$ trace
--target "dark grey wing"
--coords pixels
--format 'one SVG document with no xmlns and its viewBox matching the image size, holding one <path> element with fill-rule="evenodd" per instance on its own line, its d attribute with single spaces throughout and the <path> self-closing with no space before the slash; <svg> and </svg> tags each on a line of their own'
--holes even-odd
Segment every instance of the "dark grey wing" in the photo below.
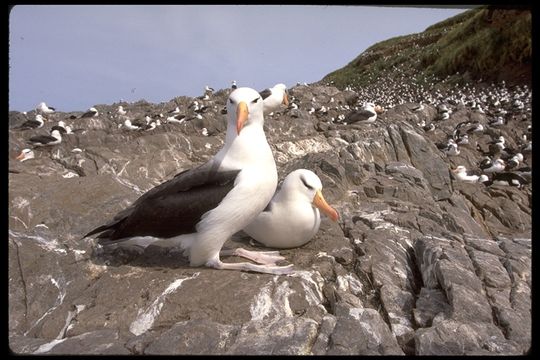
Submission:
<svg viewBox="0 0 540 360">
<path fill-rule="evenodd" d="M 176 175 L 175 177 L 145 193 L 128 208 L 118 213 L 110 223 L 99 227 L 88 233 L 85 237 L 102 232 L 98 237 L 103 244 L 108 241 L 136 236 L 151 236 L 165 238 L 196 232 L 196 225 L 204 213 L 217 207 L 222 200 L 234 186 L 234 182 L 240 170 L 217 172 L 205 165 L 197 168 L 188 170 Z"/>
<path fill-rule="evenodd" d="M 437 143 L 435 144 L 438 149 L 441 150 L 446 149 L 448 147 L 448 143 L 446 142 L 442 143 Z"/>
<path fill-rule="evenodd" d="M 467 170 L 467 175 L 472 176 L 470 175 L 474 175 L 479 176 L 483 174 L 483 171 L 479 169 L 469 169 L 471 170 Z"/>
<path fill-rule="evenodd" d="M 32 143 L 39 143 L 44 144 L 50 142 L 56 141 L 59 140 L 54 137 L 49 135 L 37 135 L 39 136 L 30 137 L 28 141 Z"/>
<path fill-rule="evenodd" d="M 354 111 L 346 115 L 344 122 L 351 123 L 357 122 L 360 121 L 365 121 L 371 117 L 375 115 L 375 113 L 363 109 L 361 110 Z"/>
<path fill-rule="evenodd" d="M 67 134 L 67 130 L 64 127 L 56 125 L 51 128 L 51 131 L 56 130 L 58 130 L 60 133 Z"/>
<path fill-rule="evenodd" d="M 18 130 L 22 130 L 33 129 L 38 127 L 42 124 L 40 122 L 33 120 L 27 120 L 19 126 L 14 128 L 14 129 Z"/>
<path fill-rule="evenodd" d="M 92 117 L 97 113 L 93 111 L 87 111 L 89 112 L 85 112 L 82 116 L 81 114 L 81 118 Z"/>
<path fill-rule="evenodd" d="M 133 126 L 142 127 L 146 125 L 146 121 L 144 121 L 141 119 L 136 119 L 132 121 L 132 124 Z"/>
<path fill-rule="evenodd" d="M 521 184 L 526 184 L 530 182 L 526 179 L 526 178 L 519 174 L 512 172 L 503 172 L 499 173 L 494 173 L 492 176 L 492 180 L 494 181 L 498 180 L 503 181 L 507 181 L 509 184 L 514 180 L 518 181 Z"/>
<path fill-rule="evenodd" d="M 265 89 L 259 92 L 259 93 L 261 96 L 263 100 L 270 96 L 272 93 L 273 92 L 269 89 Z"/>
</svg>

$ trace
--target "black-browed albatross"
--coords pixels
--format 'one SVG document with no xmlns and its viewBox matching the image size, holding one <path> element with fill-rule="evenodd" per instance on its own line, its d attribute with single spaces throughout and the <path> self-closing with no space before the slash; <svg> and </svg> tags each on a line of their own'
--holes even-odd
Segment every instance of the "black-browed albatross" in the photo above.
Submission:
<svg viewBox="0 0 540 360">
<path fill-rule="evenodd" d="M 320 225 L 320 210 L 330 217 L 333 221 L 337 221 L 339 216 L 336 210 L 326 202 L 322 194 L 322 184 L 318 176 L 312 171 L 305 169 L 298 169 L 287 175 L 282 184 L 264 211 L 259 214 L 243 231 L 259 242 L 269 247 L 278 248 L 291 248 L 300 246 L 310 241 L 317 232 Z"/>
<path fill-rule="evenodd" d="M 260 263 L 223 263 L 220 259 L 220 252 L 226 240 L 249 224 L 269 203 L 277 186 L 277 172 L 274 159 L 263 129 L 263 102 L 257 91 L 249 88 L 238 88 L 230 94 L 228 101 L 228 122 L 224 147 L 211 160 L 199 167 L 181 172 L 173 178 L 145 193 L 130 206 L 116 215 L 112 221 L 89 232 L 85 237 L 98 233 L 99 243 L 106 244 L 121 242 L 145 246 L 151 243 L 161 246 L 180 246 L 188 254 L 191 266 L 205 266 L 221 269 L 241 270 L 277 274 L 286 274 L 292 272 L 292 265 L 276 267 L 275 262 L 282 259 L 273 252 L 251 252 L 246 250 L 232 253 Z"/>
<path fill-rule="evenodd" d="M 278 110 L 281 104 L 287 106 L 289 105 L 287 92 L 285 84 L 280 83 L 275 85 L 274 87 L 265 89 L 259 92 L 263 100 L 264 108 L 264 115 L 269 114 L 276 110 Z"/>
</svg>

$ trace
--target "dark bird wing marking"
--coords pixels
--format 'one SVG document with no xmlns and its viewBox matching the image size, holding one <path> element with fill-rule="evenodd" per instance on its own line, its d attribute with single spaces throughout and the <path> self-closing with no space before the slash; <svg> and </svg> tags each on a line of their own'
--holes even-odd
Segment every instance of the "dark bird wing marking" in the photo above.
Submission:
<svg viewBox="0 0 540 360">
<path fill-rule="evenodd" d="M 269 89 L 265 89 L 259 92 L 259 93 L 261 96 L 263 100 L 270 96 L 271 94 L 272 96 L 272 91 Z"/>
<path fill-rule="evenodd" d="M 29 142 L 34 143 L 40 143 L 44 144 L 50 142 L 56 141 L 59 140 L 54 137 L 49 135 L 39 135 L 37 136 L 36 136 L 29 138 Z"/>
<path fill-rule="evenodd" d="M 87 111 L 89 112 L 85 112 L 82 116 L 81 114 L 81 118 L 92 117 L 97 113 L 93 111 Z"/>
<path fill-rule="evenodd" d="M 343 122 L 352 123 L 360 121 L 364 121 L 371 117 L 375 115 L 375 113 L 370 112 L 372 111 L 361 109 L 363 110 L 358 110 L 350 113 L 346 115 L 346 117 Z"/>
<path fill-rule="evenodd" d="M 112 221 L 89 232 L 85 237 L 102 232 L 99 236 L 101 243 L 105 243 L 109 240 L 113 240 L 135 236 L 151 236 L 166 238 L 196 232 L 196 225 L 200 220 L 202 215 L 208 211 L 214 209 L 234 186 L 234 182 L 240 170 L 220 172 L 213 170 L 208 166 L 204 166 L 187 170 L 178 174 L 170 180 L 155 187 L 144 194 L 129 207 L 118 213 Z"/>
<path fill-rule="evenodd" d="M 18 130 L 22 130 L 33 129 L 38 127 L 42 124 L 40 122 L 33 120 L 27 120 L 22 124 L 14 129 Z"/>
</svg>

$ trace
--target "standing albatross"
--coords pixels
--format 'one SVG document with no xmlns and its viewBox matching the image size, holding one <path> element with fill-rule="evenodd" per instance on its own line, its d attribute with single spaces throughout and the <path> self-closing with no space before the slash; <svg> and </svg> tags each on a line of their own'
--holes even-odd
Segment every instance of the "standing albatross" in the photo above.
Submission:
<svg viewBox="0 0 540 360">
<path fill-rule="evenodd" d="M 269 114 L 279 109 L 280 105 L 288 106 L 289 104 L 288 97 L 285 84 L 280 83 L 271 88 L 267 88 L 259 92 L 263 100 L 264 108 L 264 115 Z"/>
<path fill-rule="evenodd" d="M 272 198 L 277 185 L 277 172 L 274 158 L 263 129 L 263 102 L 257 91 L 246 87 L 233 90 L 227 101 L 228 118 L 227 131 L 224 146 L 213 158 L 201 166 L 181 172 L 171 179 L 146 192 L 129 207 L 116 215 L 112 221 L 89 232 L 85 237 L 99 233 L 99 244 L 112 244 L 120 242 L 145 246 L 152 243 L 161 246 L 180 246 L 189 257 L 191 266 L 205 266 L 220 269 L 240 270 L 276 274 L 286 274 L 292 272 L 292 266 L 275 266 L 276 261 L 283 259 L 274 252 L 254 252 L 241 249 L 234 250 L 228 254 L 243 256 L 259 263 L 223 263 L 220 259 L 220 253 L 223 245 L 231 236 L 245 227 L 262 211 Z"/>
</svg>

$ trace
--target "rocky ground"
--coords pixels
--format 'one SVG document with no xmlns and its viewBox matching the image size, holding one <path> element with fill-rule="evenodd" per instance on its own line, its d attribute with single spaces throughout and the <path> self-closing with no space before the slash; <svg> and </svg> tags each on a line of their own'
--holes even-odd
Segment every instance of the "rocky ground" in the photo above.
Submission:
<svg viewBox="0 0 540 360">
<path fill-rule="evenodd" d="M 212 95 L 202 119 L 195 118 L 180 124 L 164 124 L 151 131 L 131 131 L 118 127 L 123 118 L 116 113 L 117 105 L 123 105 L 131 119 L 157 115 L 178 107 L 185 112 L 193 98 L 179 97 L 161 105 L 141 102 L 97 105 L 98 117 L 70 119 L 83 113 L 52 113 L 41 130 L 9 130 L 9 344 L 12 351 L 21 354 L 249 354 L 452 355 L 525 354 L 531 346 L 531 234 L 532 184 L 518 187 L 456 182 L 449 170 L 459 165 L 473 166 L 482 158 L 474 145 L 462 147 L 460 155 L 449 157 L 435 147 L 458 123 L 473 118 L 486 125 L 490 118 L 459 104 L 435 132 L 425 133 L 417 123 L 436 121 L 437 109 L 427 104 L 422 111 L 412 111 L 418 104 L 405 103 L 386 110 L 373 125 L 338 124 L 330 120 L 347 112 L 336 107 L 350 102 L 350 93 L 326 86 L 296 86 L 289 90 L 300 108 L 267 116 L 264 126 L 278 166 L 280 179 L 296 168 L 307 168 L 320 175 L 324 196 L 341 214 L 337 224 L 324 217 L 318 235 L 303 247 L 280 251 L 296 270 L 290 277 L 189 267 L 178 251 L 149 247 L 143 252 L 132 249 L 103 250 L 82 235 L 106 221 L 145 192 L 179 172 L 206 161 L 223 146 L 225 118 L 220 112 L 227 98 L 227 89 Z M 36 149 L 36 158 L 21 162 L 15 160 L 30 136 L 47 133 L 61 119 L 77 131 L 63 136 L 62 143 L 49 149 Z M 495 135 L 503 135 L 516 147 L 526 127 L 520 118 L 514 118 L 490 134 L 474 135 L 474 142 L 483 146 Z M 263 248 L 240 232 L 227 245 L 258 249 Z M 10 112 L 10 127 L 14 127 L 35 114 Z M 308 112 L 312 101 L 329 107 L 328 113 Z M 530 154 L 524 160 L 531 167 Z"/>
</svg>

